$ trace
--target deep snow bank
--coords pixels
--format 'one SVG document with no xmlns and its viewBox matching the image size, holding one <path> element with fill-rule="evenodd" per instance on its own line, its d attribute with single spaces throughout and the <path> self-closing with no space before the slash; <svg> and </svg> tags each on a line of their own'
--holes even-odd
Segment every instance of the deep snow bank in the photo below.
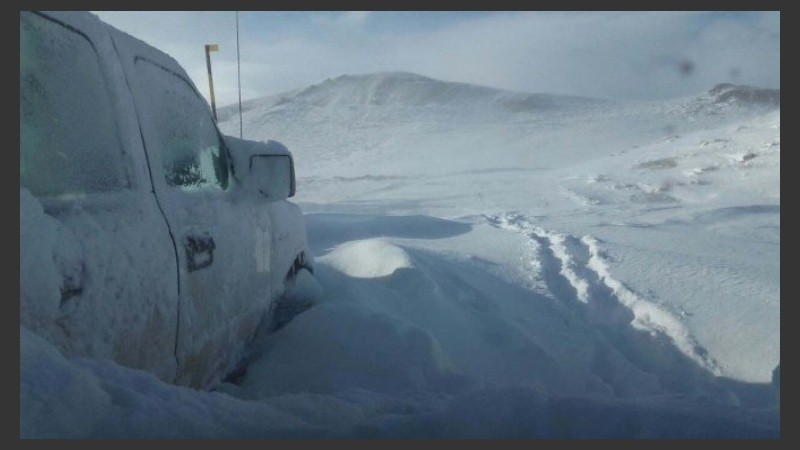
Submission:
<svg viewBox="0 0 800 450">
<path fill-rule="evenodd" d="M 44 341 L 22 329 L 22 434 L 29 437 L 58 434 L 97 437 L 273 437 L 277 436 L 370 437 L 777 437 L 779 412 L 772 385 L 738 383 L 715 377 L 667 340 L 640 331 L 625 322 L 600 320 L 577 297 L 541 294 L 518 283 L 502 259 L 494 250 L 525 243 L 522 236 L 475 222 L 464 232 L 433 238 L 407 231 L 403 237 L 338 239 L 334 236 L 316 240 L 328 246 L 313 248 L 319 254 L 316 277 L 324 289 L 316 304 L 275 333 L 258 336 L 247 372 L 236 384 L 224 383 L 209 393 L 164 384 L 152 376 L 105 361 L 66 359 Z M 376 250 L 393 255 L 391 269 L 363 276 L 352 268 L 367 267 Z M 540 273 L 552 287 L 567 280 L 545 260 Z M 368 223 L 376 218 L 331 216 L 331 222 Z M 397 223 L 425 223 L 425 218 L 396 217 Z M 327 216 L 316 215 L 317 231 L 324 233 Z M 62 388 L 51 388 L 50 374 L 58 374 Z M 87 414 L 72 414 L 77 397 Z M 52 423 L 52 417 L 67 416 L 71 422 Z M 354 227 L 368 234 L 369 227 Z"/>
</svg>

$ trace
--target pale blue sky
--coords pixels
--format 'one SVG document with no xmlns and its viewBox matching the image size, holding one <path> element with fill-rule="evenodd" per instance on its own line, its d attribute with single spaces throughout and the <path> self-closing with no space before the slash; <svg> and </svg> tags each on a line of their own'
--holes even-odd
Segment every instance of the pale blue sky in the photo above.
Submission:
<svg viewBox="0 0 800 450">
<path fill-rule="evenodd" d="M 780 87 L 780 12 L 712 13 L 688 12 L 240 12 L 243 96 L 244 100 L 313 84 L 339 75 L 386 71 L 408 71 L 444 80 L 466 82 L 519 91 L 577 95 L 610 98 L 650 99 L 692 95 L 706 90 L 720 82 L 736 82 L 765 87 Z M 169 53 L 182 64 L 204 95 L 208 94 L 203 44 L 220 43 L 220 52 L 213 55 L 216 95 L 220 106 L 236 102 L 235 16 L 233 12 L 193 12 L 97 12 L 101 19 Z"/>
</svg>

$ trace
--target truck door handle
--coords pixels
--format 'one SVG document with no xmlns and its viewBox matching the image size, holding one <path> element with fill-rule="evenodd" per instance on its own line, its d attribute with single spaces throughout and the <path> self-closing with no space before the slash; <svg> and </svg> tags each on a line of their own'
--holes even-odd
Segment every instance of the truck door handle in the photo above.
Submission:
<svg viewBox="0 0 800 450">
<path fill-rule="evenodd" d="M 212 264 L 213 260 L 213 252 L 215 248 L 215 243 L 212 236 L 207 235 L 188 235 L 183 238 L 183 245 L 185 249 L 187 262 L 187 267 L 190 272 L 204 268 Z"/>
<path fill-rule="evenodd" d="M 82 263 L 77 271 L 73 271 L 68 275 L 62 274 L 62 284 L 60 290 L 61 294 L 60 305 L 64 305 L 65 302 L 71 298 L 82 294 L 83 290 L 85 267 L 83 263 Z"/>
</svg>

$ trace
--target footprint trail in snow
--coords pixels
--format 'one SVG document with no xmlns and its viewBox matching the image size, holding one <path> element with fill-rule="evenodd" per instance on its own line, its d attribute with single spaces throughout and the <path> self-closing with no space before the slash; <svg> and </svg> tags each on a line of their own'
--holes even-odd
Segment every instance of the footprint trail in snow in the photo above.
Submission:
<svg viewBox="0 0 800 450">
<path fill-rule="evenodd" d="M 618 326 L 631 326 L 638 330 L 645 331 L 655 338 L 663 338 L 670 342 L 685 355 L 715 375 L 720 376 L 722 372 L 719 366 L 703 347 L 699 345 L 682 322 L 669 312 L 655 304 L 644 299 L 611 275 L 607 261 L 606 252 L 602 251 L 600 240 L 590 235 L 579 237 L 546 230 L 536 225 L 532 219 L 520 213 L 504 213 L 486 217 L 489 223 L 496 228 L 517 232 L 527 237 L 535 256 L 528 263 L 537 278 L 541 278 L 551 293 L 568 307 L 585 311 L 587 321 L 594 324 Z"/>
</svg>

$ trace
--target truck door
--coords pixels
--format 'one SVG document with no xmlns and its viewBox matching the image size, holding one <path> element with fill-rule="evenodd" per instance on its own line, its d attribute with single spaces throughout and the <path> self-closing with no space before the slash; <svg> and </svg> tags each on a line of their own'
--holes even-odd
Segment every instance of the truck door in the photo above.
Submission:
<svg viewBox="0 0 800 450">
<path fill-rule="evenodd" d="M 269 262 L 271 239 L 269 214 L 265 204 L 237 197 L 229 163 L 229 154 L 213 120 L 208 105 L 182 70 L 173 59 L 141 42 L 120 34 L 114 38 L 126 69 L 142 129 L 156 193 L 163 207 L 177 244 L 180 279 L 180 303 L 177 340 L 178 382 L 195 387 L 206 387 L 217 381 L 239 361 L 246 343 L 250 340 L 270 302 Z"/>
<path fill-rule="evenodd" d="M 152 372 L 164 380 L 172 383 L 176 375 L 175 346 L 178 305 L 178 281 L 174 252 L 167 225 L 153 195 L 134 112 L 110 38 L 101 22 L 88 14 L 20 12 L 20 323 L 57 346 L 65 355 L 112 359 L 123 365 Z"/>
</svg>

